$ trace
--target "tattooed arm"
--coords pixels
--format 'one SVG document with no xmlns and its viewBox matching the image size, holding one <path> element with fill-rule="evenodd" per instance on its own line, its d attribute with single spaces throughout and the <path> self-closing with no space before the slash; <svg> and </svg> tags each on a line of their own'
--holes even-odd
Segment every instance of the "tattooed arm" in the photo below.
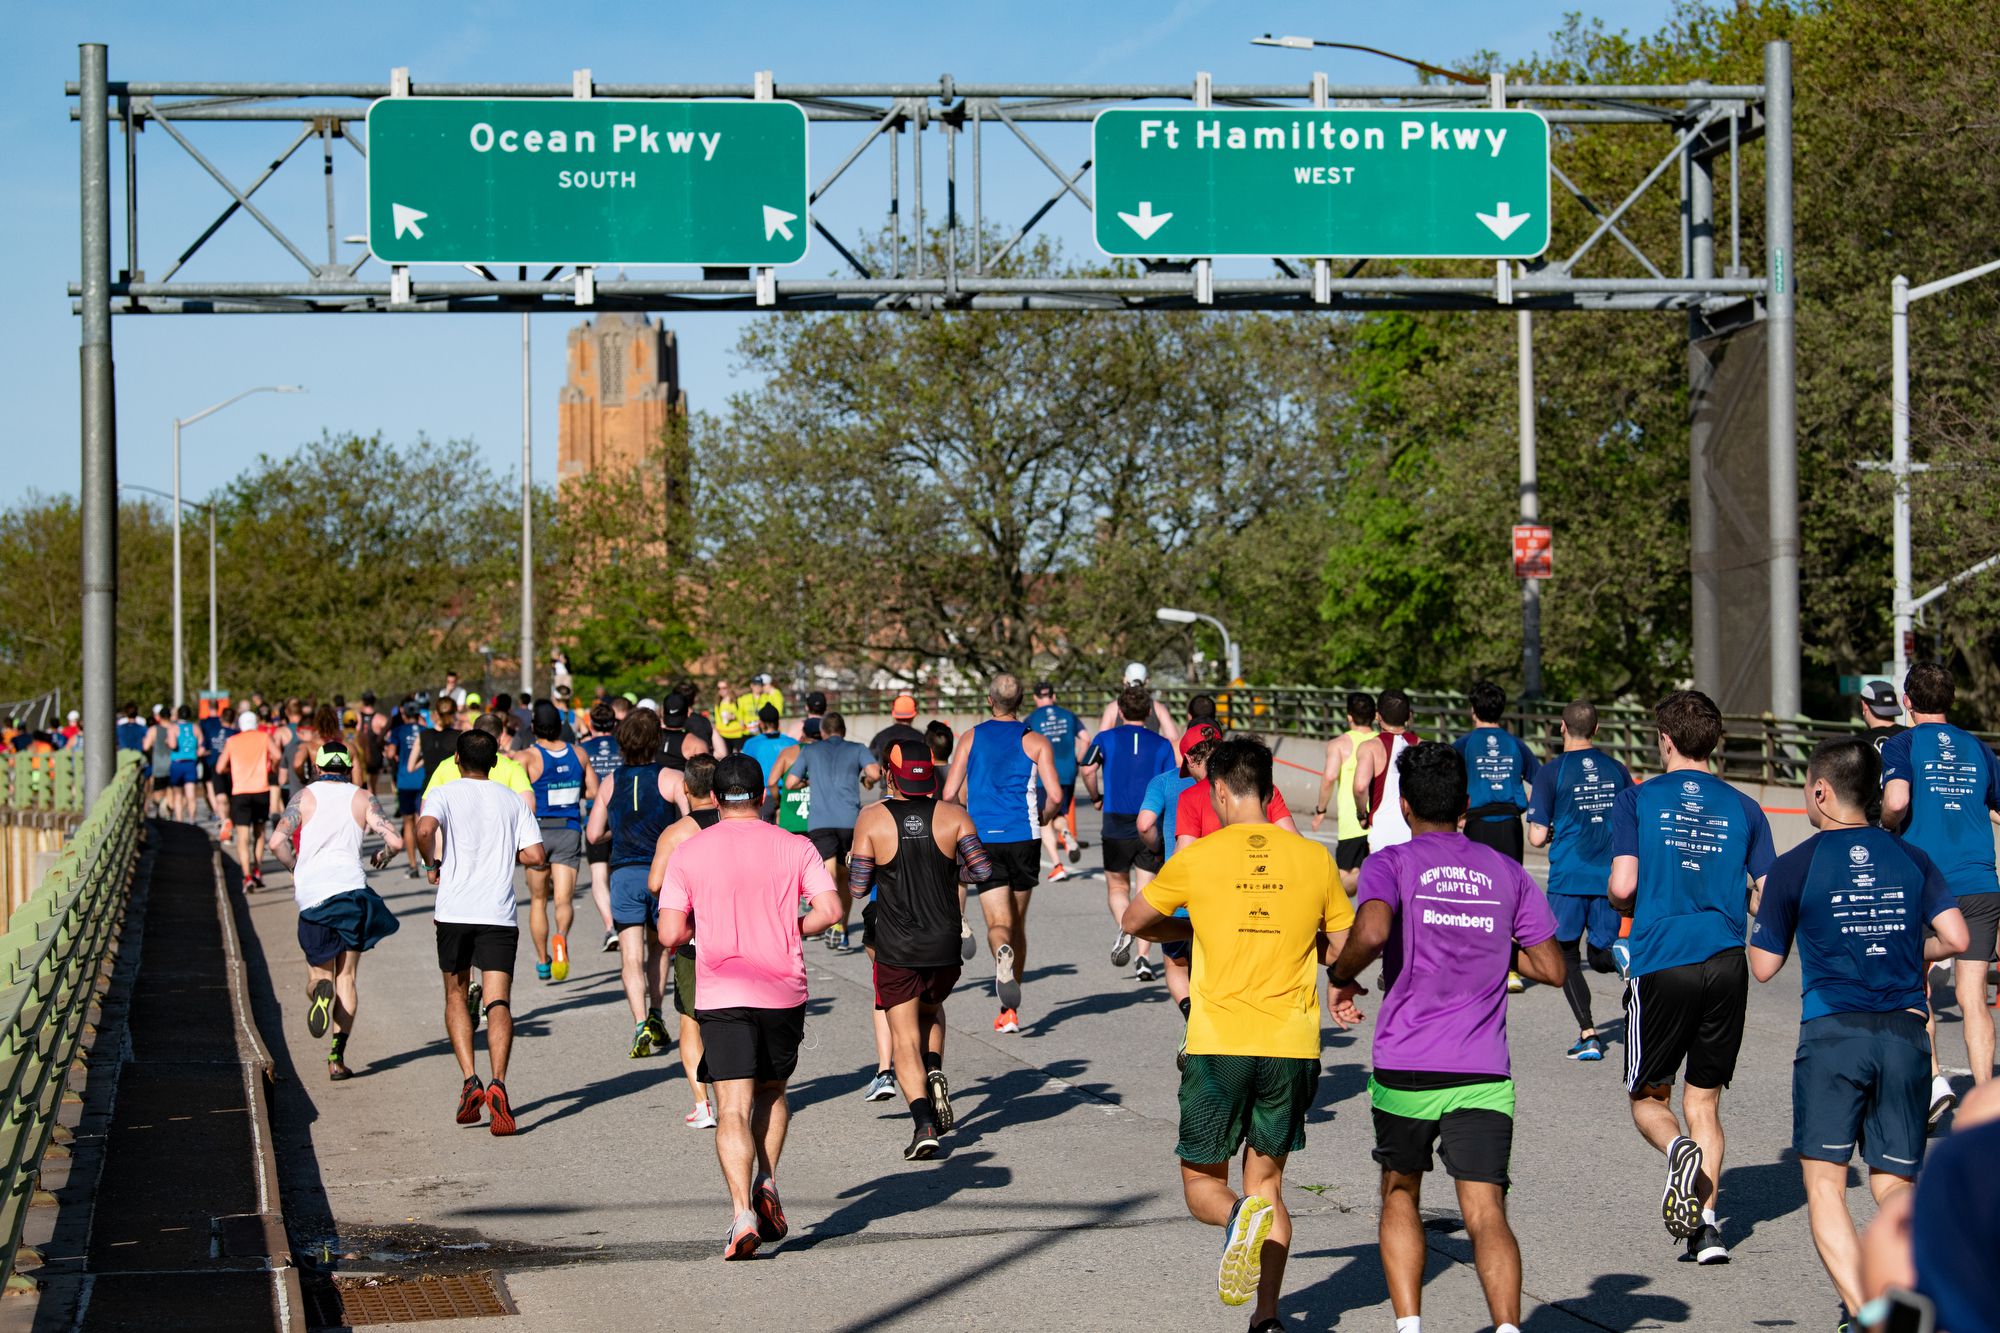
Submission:
<svg viewBox="0 0 2000 1333">
<path fill-rule="evenodd" d="M 365 831 L 375 832 L 382 838 L 386 852 L 391 853 L 403 850 L 403 841 L 399 828 L 385 817 L 378 798 L 373 793 L 366 793 L 366 804 L 362 820 Z"/>
<path fill-rule="evenodd" d="M 288 871 L 296 868 L 298 839 L 304 817 L 302 806 L 309 797 L 309 790 L 301 790 L 291 799 L 269 835 L 268 844 L 271 853 Z"/>
</svg>

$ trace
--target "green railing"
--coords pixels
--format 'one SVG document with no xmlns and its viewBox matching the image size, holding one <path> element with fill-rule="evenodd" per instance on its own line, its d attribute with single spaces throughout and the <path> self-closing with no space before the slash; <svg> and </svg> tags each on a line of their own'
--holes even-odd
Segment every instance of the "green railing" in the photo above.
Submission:
<svg viewBox="0 0 2000 1333">
<path fill-rule="evenodd" d="M 0 810 L 81 813 L 84 781 L 82 750 L 72 749 L 45 754 L 11 753 L 0 755 Z"/>
<path fill-rule="evenodd" d="M 1230 728 L 1279 736 L 1329 739 L 1344 730 L 1346 689 L 1260 686 L 1233 689 L 1161 686 L 1154 691 L 1180 717 L 1193 694 L 1210 693 L 1217 701 L 1219 718 Z M 1815 743 L 1828 736 L 1860 733 L 1859 720 L 1828 721 L 1765 716 L 1725 716 L 1725 742 L 1715 758 L 1719 774 L 1744 783 L 1796 785 L 1803 781 L 1805 764 Z M 1598 746 L 1640 773 L 1658 769 L 1657 737 L 1650 708 L 1629 704 L 1599 704 Z M 1474 722 L 1464 694 L 1411 691 L 1414 729 L 1427 738 L 1450 741 L 1470 730 Z M 1560 749 L 1561 704 L 1514 708 L 1503 723 L 1542 755 Z M 984 695 L 913 690 L 923 716 L 984 712 Z M 1112 687 L 1074 685 L 1061 687 L 1058 698 L 1094 728 L 1099 712 L 1116 695 Z M 853 715 L 886 715 L 897 691 L 829 691 L 830 706 Z M 787 699 L 788 712 L 802 706 L 797 700 Z M 2000 738 L 1981 733 L 1992 744 Z"/>
<path fill-rule="evenodd" d="M 75 830 L 44 880 L 13 914 L 0 941 L 0 1234 L 0 1273 L 9 1289 L 22 1285 L 15 1268 L 38 1257 L 17 1253 L 29 1208 L 37 1201 L 41 1164 L 57 1132 L 57 1117 L 82 1038 L 86 1019 L 132 879 L 136 859 L 141 811 L 139 755 L 121 755 L 116 777 Z"/>
</svg>

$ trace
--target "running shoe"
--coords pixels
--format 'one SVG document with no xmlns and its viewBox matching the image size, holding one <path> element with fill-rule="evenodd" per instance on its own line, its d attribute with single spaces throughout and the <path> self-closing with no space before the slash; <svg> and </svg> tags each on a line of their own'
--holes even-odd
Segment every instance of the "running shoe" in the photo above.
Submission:
<svg viewBox="0 0 2000 1333">
<path fill-rule="evenodd" d="M 406 877 L 414 879 L 419 877 L 419 867 L 413 862 L 406 865 Z"/>
<path fill-rule="evenodd" d="M 696 1103 L 693 1110 L 684 1118 L 685 1126 L 691 1129 L 714 1129 L 717 1124 L 710 1101 L 704 1099 Z"/>
<path fill-rule="evenodd" d="M 1602 1043 L 1594 1036 L 1580 1038 L 1566 1053 L 1567 1058 L 1582 1062 L 1594 1062 L 1603 1061 L 1605 1052 Z"/>
<path fill-rule="evenodd" d="M 1711 1223 L 1702 1223 L 1687 1240 L 1687 1255 L 1701 1265 L 1726 1264 L 1730 1258 L 1719 1227 Z"/>
<path fill-rule="evenodd" d="M 1149 957 L 1142 955 L 1135 964 L 1135 979 L 1142 981 L 1151 981 L 1157 979 L 1162 973 L 1161 968 L 1153 963 Z"/>
<path fill-rule="evenodd" d="M 1510 970 L 1507 975 L 1506 988 L 1509 994 L 1518 994 L 1524 992 L 1526 985 L 1525 981 L 1517 972 Z"/>
<path fill-rule="evenodd" d="M 823 937 L 825 946 L 829 951 L 844 952 L 847 948 L 847 932 L 844 927 L 836 925 L 828 928 Z"/>
<path fill-rule="evenodd" d="M 906 1160 L 925 1160 L 934 1155 L 940 1145 L 940 1141 L 937 1130 L 928 1124 L 919 1124 L 915 1128 L 911 1142 L 905 1149 L 903 1154 Z"/>
<path fill-rule="evenodd" d="M 646 1058 L 653 1053 L 653 1042 L 651 1029 L 647 1023 L 643 1021 L 635 1025 L 632 1042 L 628 1058 L 635 1059 Z"/>
<path fill-rule="evenodd" d="M 937 1128 L 940 1133 L 948 1131 L 952 1128 L 955 1118 L 950 1099 L 949 1079 L 941 1069 L 928 1071 L 926 1077 L 926 1088 L 935 1117 Z"/>
<path fill-rule="evenodd" d="M 1614 942 L 1611 947 L 1611 952 L 1615 966 L 1621 978 L 1630 980 L 1631 958 L 1630 949 L 1627 941 L 1621 939 Z"/>
<path fill-rule="evenodd" d="M 323 980 L 316 982 L 311 991 L 307 1015 L 307 1024 L 310 1035 L 315 1039 L 323 1038 L 329 1029 L 334 998 L 334 986 L 331 980 Z"/>
<path fill-rule="evenodd" d="M 551 937 L 551 980 L 558 982 L 567 981 L 570 971 L 570 965 L 566 937 L 559 932 Z"/>
<path fill-rule="evenodd" d="M 1927 1115 L 1927 1129 L 1935 1131 L 1945 1116 L 1957 1103 L 1957 1097 L 1948 1079 L 1942 1075 L 1934 1076 L 1931 1093 L 1931 1099 Z"/>
<path fill-rule="evenodd" d="M 1018 1008 L 1021 998 L 1021 990 L 1015 967 L 1015 952 L 1011 945 L 1001 945 L 995 952 L 995 993 L 1003 1011 L 1012 1011 Z"/>
<path fill-rule="evenodd" d="M 887 1100 L 896 1095 L 897 1087 L 893 1074 L 887 1070 L 879 1070 L 864 1092 L 864 1102 L 875 1102 Z"/>
<path fill-rule="evenodd" d="M 1002 1008 L 994 1021 L 993 1030 L 998 1034 L 1009 1034 L 1018 1033 L 1020 1029 L 1019 1018 L 1016 1008 Z"/>
<path fill-rule="evenodd" d="M 601 952 L 608 953 L 616 953 L 619 947 L 616 932 L 608 929 L 604 936 Z"/>
<path fill-rule="evenodd" d="M 764 1243 L 775 1243 L 784 1239 L 789 1229 L 774 1182 L 769 1175 L 760 1174 L 753 1183 L 752 1202 L 758 1223 L 757 1232 L 759 1240 Z"/>
<path fill-rule="evenodd" d="M 1275 1316 L 1252 1325 L 1248 1333 L 1285 1333 L 1285 1327 L 1282 1321 Z"/>
<path fill-rule="evenodd" d="M 1110 960 L 1113 966 L 1121 968 L 1131 960 L 1134 938 L 1121 930 L 1116 936 L 1110 952 Z"/>
<path fill-rule="evenodd" d="M 1072 837 L 1068 841 L 1068 860 L 1073 865 L 1081 862 L 1082 844 Z"/>
<path fill-rule="evenodd" d="M 537 978 L 542 981 L 550 981 L 552 977 L 552 965 L 548 963 L 536 963 L 535 970 Z"/>
<path fill-rule="evenodd" d="M 1668 1176 L 1661 1207 L 1663 1220 L 1669 1233 L 1677 1238 L 1693 1238 L 1701 1229 L 1701 1207 L 1696 1191 L 1696 1180 L 1701 1168 L 1702 1152 L 1695 1140 L 1679 1135 L 1671 1143 L 1668 1152 Z"/>
<path fill-rule="evenodd" d="M 490 1114 L 489 1129 L 492 1135 L 498 1137 L 512 1136 L 516 1131 L 516 1121 L 511 1109 L 504 1083 L 496 1079 L 487 1089 L 486 1100 Z"/>
<path fill-rule="evenodd" d="M 754 1212 L 747 1209 L 737 1214 L 725 1239 L 725 1246 L 722 1257 L 726 1260 L 739 1260 L 752 1258 L 760 1242 L 758 1218 Z"/>
<path fill-rule="evenodd" d="M 962 918 L 961 923 L 960 946 L 961 960 L 968 962 L 973 958 L 976 950 L 976 943 L 975 938 L 968 924 Z"/>
<path fill-rule="evenodd" d="M 1178 1042 L 1175 1060 L 1177 1072 L 1185 1073 L 1188 1057 L 1188 1038 L 1187 1025 L 1185 1022 Z"/>
<path fill-rule="evenodd" d="M 486 1104 L 486 1094 L 479 1078 L 475 1075 L 464 1081 L 455 1118 L 459 1125 L 475 1125 L 479 1123 Z"/>
<path fill-rule="evenodd" d="M 652 1045 L 658 1049 L 663 1049 L 669 1044 L 669 1037 L 659 1010 L 650 1010 L 645 1021 L 646 1026 L 652 1039 Z"/>
<path fill-rule="evenodd" d="M 1225 1231 L 1225 1243 L 1217 1280 L 1218 1296 L 1224 1305 L 1237 1306 L 1249 1303 L 1256 1294 L 1261 1276 L 1261 1247 L 1268 1236 L 1275 1217 L 1275 1209 L 1270 1201 L 1259 1195 L 1246 1195 L 1238 1200 L 1231 1212 Z"/>
<path fill-rule="evenodd" d="M 478 1029 L 484 1017 L 483 992 L 481 983 L 473 981 L 468 988 L 467 997 L 468 1010 L 474 1030 Z"/>
<path fill-rule="evenodd" d="M 1047 882 L 1054 883 L 1063 881 L 1070 877 L 1063 864 L 1057 863 L 1046 875 Z"/>
<path fill-rule="evenodd" d="M 222 822 L 218 831 L 218 838 L 222 841 L 227 841 L 233 837 L 234 825 L 231 819 L 225 818 Z"/>
</svg>

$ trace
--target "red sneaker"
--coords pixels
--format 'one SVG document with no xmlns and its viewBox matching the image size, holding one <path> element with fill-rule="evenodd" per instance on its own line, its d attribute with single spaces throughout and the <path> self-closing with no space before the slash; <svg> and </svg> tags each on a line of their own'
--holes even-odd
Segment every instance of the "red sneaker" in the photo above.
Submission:
<svg viewBox="0 0 2000 1333">
<path fill-rule="evenodd" d="M 725 1239 L 725 1246 L 722 1257 L 726 1260 L 740 1260 L 752 1258 L 759 1244 L 759 1220 L 753 1211 L 747 1210 L 737 1215 Z"/>
<path fill-rule="evenodd" d="M 487 1095 L 476 1075 L 467 1079 L 463 1085 L 455 1119 L 459 1125 L 475 1125 L 480 1122 L 487 1100 Z"/>
<path fill-rule="evenodd" d="M 486 1101 L 490 1117 L 489 1128 L 492 1135 L 497 1137 L 512 1136 L 516 1131 L 516 1121 L 510 1107 L 504 1083 L 497 1080 L 487 1088 Z"/>
<path fill-rule="evenodd" d="M 753 1207 L 758 1219 L 757 1233 L 760 1241 L 768 1244 L 783 1240 L 788 1233 L 788 1226 L 774 1182 L 769 1176 L 758 1178 L 753 1188 Z"/>
</svg>

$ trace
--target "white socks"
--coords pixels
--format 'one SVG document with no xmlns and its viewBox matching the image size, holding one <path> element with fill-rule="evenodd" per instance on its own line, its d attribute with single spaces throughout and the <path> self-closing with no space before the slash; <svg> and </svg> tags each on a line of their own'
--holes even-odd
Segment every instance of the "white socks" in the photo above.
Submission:
<svg viewBox="0 0 2000 1333">
<path fill-rule="evenodd" d="M 1408 1316 L 1396 1318 L 1396 1333 L 1421 1333 L 1421 1316 Z"/>
<path fill-rule="evenodd" d="M 1701 1211 L 1701 1218 L 1704 1225 L 1713 1226 L 1718 1225 L 1716 1212 L 1712 1209 L 1704 1208 Z"/>
<path fill-rule="evenodd" d="M 1505 1323 L 1497 1326 L 1495 1333 L 1520 1333 L 1518 1326 L 1511 1323 Z"/>
</svg>

